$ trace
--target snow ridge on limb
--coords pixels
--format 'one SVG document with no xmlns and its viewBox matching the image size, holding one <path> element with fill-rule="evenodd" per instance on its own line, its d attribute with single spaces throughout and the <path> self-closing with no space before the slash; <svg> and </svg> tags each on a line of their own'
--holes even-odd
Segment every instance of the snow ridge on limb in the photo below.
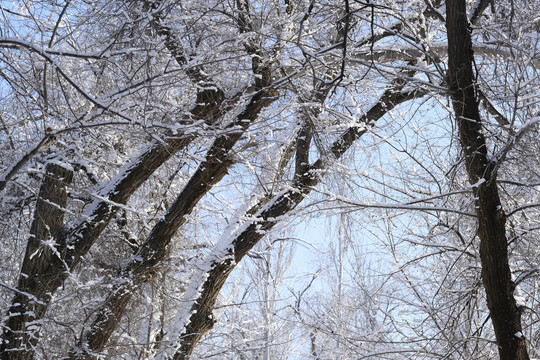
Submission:
<svg viewBox="0 0 540 360">
<path fill-rule="evenodd" d="M 201 198 L 211 190 L 227 173 L 233 162 L 230 156 L 230 151 L 253 122 L 256 121 L 261 111 L 274 102 L 279 94 L 272 87 L 271 65 L 261 61 L 262 56 L 261 49 L 253 44 L 245 43 L 245 50 L 253 56 L 252 69 L 254 76 L 254 89 L 250 92 L 247 88 L 245 96 L 233 95 L 231 102 L 235 103 L 243 98 L 248 100 L 233 122 L 224 127 L 222 134 L 217 137 L 207 153 L 206 158 L 199 166 L 177 198 L 169 208 L 164 216 L 154 227 L 131 261 L 120 270 L 118 276 L 122 280 L 121 285 L 110 294 L 103 306 L 98 309 L 96 317 L 89 329 L 71 350 L 69 355 L 69 359 L 95 359 L 94 354 L 103 349 L 122 316 L 135 290 L 146 281 L 157 265 L 163 261 L 167 253 L 166 249 L 173 236 L 186 221 L 185 215 L 190 214 Z M 218 110 L 222 116 L 231 106 L 207 107 L 215 102 L 216 96 L 222 103 L 224 98 L 223 91 L 217 88 L 204 73 L 200 67 L 187 70 L 188 75 L 195 83 L 204 89 L 197 96 L 197 104 L 192 113 L 197 119 L 199 107 L 208 108 L 208 116 L 214 118 Z M 152 12 L 152 24 L 163 39 L 166 46 L 180 65 L 187 61 L 171 28 L 167 27 L 160 12 L 161 1 L 143 3 Z M 245 26 L 249 26 L 246 19 Z"/>
<path fill-rule="evenodd" d="M 148 145 L 108 183 L 102 187 L 99 193 L 101 199 L 96 199 L 83 214 L 79 220 L 70 225 L 64 225 L 57 235 L 54 246 L 57 252 L 62 255 L 63 266 L 59 269 L 49 262 L 41 261 L 39 253 L 31 259 L 26 257 L 23 266 L 30 266 L 35 269 L 35 273 L 51 277 L 54 281 L 48 282 L 46 292 L 53 294 L 68 276 L 68 271 L 72 269 L 88 251 L 106 227 L 118 209 L 117 204 L 125 204 L 136 190 L 163 164 L 175 154 L 188 146 L 198 136 L 193 133 L 186 135 L 177 130 L 178 134 L 167 133 L 164 140 L 155 140 Z M 198 104 L 192 109 L 192 113 L 184 120 L 191 123 L 193 117 L 204 120 L 207 125 L 213 124 L 225 111 L 223 104 L 226 98 L 213 96 L 215 90 L 201 90 L 197 96 L 203 96 L 207 98 L 207 102 Z M 8 312 L 13 313 L 15 308 L 24 309 L 31 306 L 27 299 L 20 299 L 19 303 L 14 301 Z M 11 330 L 15 332 L 24 332 L 24 323 L 17 323 L 12 326 Z M 37 289 L 29 289 L 28 293 L 37 296 L 33 292 Z M 31 358 L 30 353 L 25 359 Z M 21 275 L 19 281 L 25 276 Z M 3 339 L 7 336 L 4 332 Z"/>
<path fill-rule="evenodd" d="M 4 172 L 0 177 L 0 192 L 4 189 L 7 183 L 27 162 L 35 155 L 40 152 L 54 142 L 56 138 L 55 134 L 48 134 L 35 145 L 8 168 Z"/>
<path fill-rule="evenodd" d="M 125 204 L 133 193 L 147 180 L 154 171 L 173 155 L 189 144 L 193 140 L 194 135 L 186 137 L 179 136 L 166 138 L 165 143 L 156 141 L 143 149 L 139 156 L 124 168 L 113 180 L 103 187 L 100 193 L 106 200 L 96 199 L 84 213 L 79 221 L 71 225 L 64 225 L 56 235 L 54 245 L 55 251 L 62 255 L 63 266 L 59 268 L 52 263 L 41 259 L 42 254 L 38 253 L 33 258 L 25 257 L 23 267 L 32 267 L 36 276 L 47 276 L 54 280 L 43 284 L 44 291 L 52 295 L 68 276 L 68 272 L 79 262 L 106 227 L 118 208 L 115 204 Z M 8 313 L 14 313 L 18 310 L 32 307 L 28 299 L 23 298 L 18 300 L 14 299 Z M 25 332 L 23 323 L 12 324 L 10 329 L 14 331 Z M 37 288 L 31 288 L 24 290 L 19 288 L 19 290 L 27 292 L 39 298 Z M 19 285 L 25 277 L 23 271 L 19 279 Z M 4 339 L 9 335 L 4 331 L 3 337 Z M 36 315 L 42 316 L 44 311 Z M 45 299 L 47 303 L 51 299 Z"/>
<path fill-rule="evenodd" d="M 168 132 L 163 140 L 154 140 L 147 146 L 128 164 L 121 170 L 117 176 L 101 188 L 99 195 L 79 219 L 73 223 L 64 225 L 59 232 L 54 242 L 55 251 L 62 256 L 63 267 L 58 268 L 49 262 L 41 260 L 40 253 L 32 258 L 25 258 L 23 267 L 32 267 L 36 275 L 49 277 L 55 281 L 49 281 L 43 291 L 53 294 L 56 290 L 68 277 L 68 271 L 78 264 L 80 260 L 88 251 L 107 226 L 118 209 L 118 204 L 125 204 L 131 196 L 153 173 L 170 158 L 187 147 L 198 135 L 194 133 L 182 134 L 180 126 L 177 130 Z M 187 116 L 181 122 L 187 124 L 200 120 L 206 125 L 212 125 L 226 113 L 230 107 L 230 103 L 235 103 L 240 100 L 237 93 L 227 100 L 222 90 L 205 78 L 206 86 L 200 88 L 196 96 L 196 103 Z M 36 147 L 36 151 L 28 153 L 7 172 L 0 183 L 0 187 L 4 187 L 6 182 L 22 167 L 35 152 L 50 144 L 54 139 L 51 134 Z M 7 314 L 32 308 L 29 297 L 23 297 L 12 304 Z M 163 40 L 179 66 L 184 66 L 186 59 L 179 58 L 177 49 L 171 47 L 176 39 L 171 35 Z M 198 68 L 195 70 L 186 70 L 188 75 L 195 84 L 199 82 L 202 69 Z M 10 331 L 25 333 L 24 322 L 16 322 L 11 325 Z M 36 289 L 18 289 L 35 297 L 41 298 Z M 47 305 L 43 307 L 44 311 L 37 314 L 36 318 L 42 317 L 47 306 L 50 299 L 45 299 Z M 29 359 L 33 357 L 33 351 L 28 351 L 23 359 Z M 5 340 L 8 335 L 5 331 L 1 337 Z M 19 282 L 25 277 L 21 274 Z"/>
<path fill-rule="evenodd" d="M 202 271 L 196 275 L 185 295 L 185 305 L 182 312 L 178 314 L 172 328 L 167 333 L 166 342 L 176 342 L 174 348 L 164 350 L 163 358 L 171 358 L 175 360 L 188 360 L 199 340 L 213 327 L 215 321 L 212 313 L 219 293 L 230 273 L 248 252 L 276 225 L 280 218 L 296 208 L 313 187 L 319 183 L 322 175 L 329 166 L 332 160 L 339 159 L 363 134 L 367 132 L 367 128 L 398 105 L 409 100 L 423 96 L 424 92 L 415 90 L 402 92 L 404 85 L 396 85 L 395 82 L 393 87 L 385 91 L 377 103 L 359 120 L 359 124 L 348 129 L 335 141 L 330 153 L 322 157 L 312 164 L 304 174 L 296 177 L 289 189 L 284 190 L 269 201 L 265 198 L 259 199 L 261 203 L 251 207 L 260 209 L 252 216 L 244 214 L 241 218 L 251 217 L 253 221 L 244 223 L 230 237 L 223 237 L 217 245 L 215 250 L 197 267 Z"/>
<path fill-rule="evenodd" d="M 352 52 L 346 60 L 351 63 L 357 63 L 374 62 L 381 63 L 399 61 L 413 61 L 426 55 L 426 51 L 417 46 L 409 46 L 401 48 L 383 47 L 374 47 L 373 49 L 356 51 Z M 499 45 L 481 44 L 473 44 L 474 55 L 495 59 L 500 58 L 511 60 L 515 58 L 520 49 L 512 47 L 508 45 Z M 447 44 L 441 43 L 433 43 L 429 48 L 427 53 L 430 57 L 430 60 L 437 61 L 448 55 L 448 51 Z M 540 60 L 535 56 L 530 56 L 530 65 L 536 69 L 540 69 Z"/>
</svg>

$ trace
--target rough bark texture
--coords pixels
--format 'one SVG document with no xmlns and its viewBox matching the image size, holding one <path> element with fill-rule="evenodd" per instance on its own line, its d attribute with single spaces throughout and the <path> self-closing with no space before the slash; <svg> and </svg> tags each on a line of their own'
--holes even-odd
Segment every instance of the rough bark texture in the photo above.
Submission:
<svg viewBox="0 0 540 360">
<path fill-rule="evenodd" d="M 123 282 L 107 299 L 104 305 L 97 311 L 97 315 L 89 329 L 72 349 L 69 355 L 70 359 L 87 360 L 95 358 L 95 354 L 103 349 L 119 322 L 135 290 L 146 281 L 157 265 L 163 261 L 166 255 L 166 249 L 172 237 L 185 222 L 185 215 L 189 214 L 204 195 L 226 175 L 231 165 L 230 151 L 248 128 L 258 117 L 262 109 L 268 106 L 277 99 L 278 92 L 269 87 L 272 81 L 271 66 L 262 62 L 262 54 L 259 48 L 247 41 L 244 45 L 247 52 L 252 55 L 252 70 L 254 74 L 254 90 L 244 109 L 231 124 L 224 128 L 223 134 L 217 137 L 207 154 L 206 159 L 200 165 L 161 221 L 157 223 L 135 256 L 126 267 L 120 270 L 119 277 Z M 197 104 L 192 111 L 193 117 L 202 119 L 215 118 L 227 111 L 228 107 L 222 91 L 215 92 L 216 86 L 199 67 L 188 71 L 188 76 L 201 87 L 208 88 L 197 95 Z M 164 15 L 160 13 L 161 1 L 148 2 L 144 1 L 145 6 L 152 10 L 152 24 L 173 56 L 179 64 L 187 62 L 179 46 L 180 42 L 170 28 L 164 25 Z M 241 20 L 240 32 L 251 30 L 248 18 Z M 228 105 L 239 101 L 240 95 L 234 95 Z"/>
<path fill-rule="evenodd" d="M 103 187 L 109 191 L 100 194 L 105 200 L 97 200 L 92 204 L 91 209 L 82 220 L 71 225 L 67 225 L 57 232 L 54 250 L 62 256 L 62 268 L 46 259 L 41 259 L 43 253 L 38 253 L 33 257 L 24 259 L 23 268 L 31 267 L 35 273 L 42 277 L 47 277 L 51 280 L 41 284 L 41 288 L 17 288 L 39 298 L 41 293 L 53 294 L 68 276 L 66 269 L 72 270 L 87 252 L 106 227 L 118 209 L 115 204 L 125 204 L 136 190 L 163 164 L 174 155 L 186 147 L 195 139 L 195 135 L 188 136 L 178 135 L 165 137 L 165 141 L 155 141 L 149 145 L 146 151 L 122 170 L 118 177 Z M 222 96 L 212 97 L 212 102 L 196 105 L 193 110 L 197 112 L 197 117 L 207 115 L 205 119 L 211 123 L 215 118 L 215 110 L 223 101 Z M 27 296 L 22 298 L 14 298 L 7 314 L 32 311 L 33 306 Z M 18 334 L 25 331 L 21 322 L 11 324 L 10 330 Z M 36 320 L 42 316 L 48 304 L 49 299 L 45 299 L 44 311 L 35 313 Z M 204 90 L 205 96 L 210 97 L 216 90 Z M 19 284 L 24 284 L 26 278 L 22 274 L 19 279 Z M 24 359 L 32 359 L 33 355 L 29 351 Z M 8 340 L 6 331 L 3 335 L 4 342 Z M 2 359 L 11 359 L 7 353 Z"/>
<path fill-rule="evenodd" d="M 2 359 L 9 359 L 16 360 L 33 358 L 34 348 L 38 341 L 42 318 L 47 308 L 51 295 L 49 288 L 57 286 L 58 281 L 57 274 L 67 271 L 65 265 L 55 247 L 54 240 L 62 226 L 68 194 L 67 189 L 72 180 L 73 174 L 72 170 L 56 163 L 49 163 L 46 167 L 45 175 L 41 185 L 28 240 L 25 255 L 17 288 L 20 292 L 15 294 L 4 325 L 3 343 L 0 349 Z M 43 268 L 55 269 L 54 271 L 42 272 Z"/>
<path fill-rule="evenodd" d="M 204 334 L 211 330 L 214 324 L 213 310 L 219 293 L 231 272 L 242 259 L 266 234 L 278 222 L 279 218 L 294 209 L 320 180 L 320 174 L 327 168 L 330 161 L 338 159 L 347 151 L 358 138 L 367 131 L 371 124 L 383 116 L 397 105 L 422 94 L 418 92 L 400 92 L 402 85 L 386 91 L 376 105 L 372 107 L 360 121 L 360 125 L 352 127 L 347 131 L 335 142 L 327 159 L 319 159 L 312 165 L 307 167 L 307 171 L 296 177 L 291 189 L 273 199 L 270 205 L 266 205 L 266 209 L 259 211 L 253 218 L 253 222 L 233 240 L 231 249 L 223 261 L 214 263 L 201 289 L 200 295 L 193 303 L 188 324 L 181 335 L 178 345 L 178 349 L 173 356 L 173 360 L 185 360 L 189 359 L 195 347 Z M 256 205 L 255 208 L 264 208 Z"/>
<path fill-rule="evenodd" d="M 465 0 L 446 0 L 448 39 L 448 51 L 449 57 L 448 78 L 454 111 L 457 119 L 460 141 L 464 153 L 469 180 L 473 187 L 478 225 L 483 282 L 501 360 L 522 360 L 529 359 L 526 348 L 525 340 L 521 334 L 522 329 L 519 310 L 513 295 L 514 285 L 511 279 L 505 224 L 505 216 L 499 197 L 495 168 L 496 163 L 489 160 L 485 137 L 483 136 L 472 64 L 473 54 L 469 25 L 467 20 Z"/>
<path fill-rule="evenodd" d="M 23 268 L 32 268 L 36 276 L 49 278 L 51 280 L 41 284 L 39 288 L 27 286 L 18 290 L 28 292 L 30 297 L 18 296 L 14 298 L 8 314 L 32 312 L 34 307 L 30 300 L 31 297 L 40 298 L 42 293 L 46 293 L 50 296 L 39 306 L 43 308 L 34 314 L 36 321 L 42 317 L 48 305 L 50 297 L 65 280 L 69 270 L 73 269 L 88 251 L 107 226 L 118 209 L 117 204 L 125 204 L 136 190 L 162 165 L 175 154 L 188 146 L 198 136 L 194 135 L 166 134 L 164 141 L 155 141 L 150 144 L 145 152 L 124 168 L 117 177 L 102 188 L 108 190 L 98 194 L 106 200 L 101 201 L 97 200 L 91 205 L 91 211 L 87 212 L 82 220 L 65 226 L 57 232 L 54 249 L 62 258 L 62 266 L 60 267 L 44 258 L 40 252 L 31 258 L 25 258 Z M 204 76 L 201 68 L 188 70 L 188 77 L 201 88 L 196 97 L 196 103 L 185 120 L 186 125 L 198 119 L 209 125 L 214 124 L 240 96 L 237 94 L 226 100 L 224 92 Z M 152 19 L 152 23 L 178 65 L 183 66 L 186 61 L 178 47 L 179 42 L 168 27 L 161 25 L 161 13 L 155 13 Z M 0 192 L 11 176 L 36 152 L 54 140 L 54 136 L 48 136 L 40 145 L 26 156 L 8 173 L 0 184 Z M 16 333 L 25 333 L 24 322 L 11 321 L 9 331 Z M 147 10 L 154 10 L 162 4 L 159 0 L 153 4 L 143 1 Z M 9 345 L 9 333 L 5 330 L 1 339 Z M 33 359 L 33 352 L 28 350 L 25 356 L 17 359 Z M 23 285 L 27 282 L 22 274 L 18 283 Z M 5 354 L 2 359 L 11 359 L 10 354 Z M 40 335 L 36 333 L 31 337 Z"/>
</svg>

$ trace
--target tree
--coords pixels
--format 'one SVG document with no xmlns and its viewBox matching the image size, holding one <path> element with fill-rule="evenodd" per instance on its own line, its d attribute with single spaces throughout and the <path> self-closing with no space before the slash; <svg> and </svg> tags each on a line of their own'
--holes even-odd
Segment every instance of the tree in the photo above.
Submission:
<svg viewBox="0 0 540 360">
<path fill-rule="evenodd" d="M 261 308 L 247 308 L 245 312 L 264 310 L 266 344 L 270 344 L 270 325 L 277 300 L 269 295 L 283 292 L 280 281 L 270 282 L 270 274 L 284 274 L 285 268 L 272 268 L 272 250 L 260 244 L 270 233 L 283 232 L 297 217 L 352 212 L 387 252 L 380 261 L 393 260 L 380 279 L 372 280 L 357 265 L 370 260 L 354 246 L 352 252 L 340 242 L 337 272 L 316 272 L 304 286 L 290 290 L 292 303 L 283 312 L 289 333 L 298 333 L 313 359 L 335 351 L 346 356 L 415 353 L 435 358 L 452 346 L 462 358 L 498 351 L 502 359 L 526 359 L 538 340 L 534 298 L 537 264 L 534 251 L 536 228 L 536 155 L 538 75 L 537 4 L 480 1 L 473 5 L 460 0 L 443 2 L 282 1 L 264 2 L 243 0 L 179 3 L 162 0 L 120 1 L 71 1 L 62 4 L 46 1 L 28 1 L 2 6 L 3 26 L 0 35 L 2 151 L 0 183 L 2 220 L 2 355 L 3 359 L 59 358 L 86 359 L 109 357 L 184 359 L 208 355 L 220 344 L 205 337 L 216 323 L 215 304 L 247 291 L 223 289 L 232 272 L 250 256 L 254 260 L 252 278 L 262 280 Z M 337 279 L 337 297 L 325 296 L 318 279 Z M 257 327 L 238 329 L 231 325 L 242 341 L 256 337 Z M 434 115 L 449 124 L 452 113 L 457 129 L 438 127 Z M 226 315 L 238 322 L 246 315 L 232 311 Z M 346 332 L 333 330 L 351 317 Z M 435 290 L 434 284 L 445 284 L 456 291 Z M 351 239 L 355 224 L 352 220 L 345 231 Z M 481 277 L 486 296 L 485 306 L 478 282 Z M 336 317 L 329 315 L 330 304 L 336 304 Z M 360 333 L 364 325 L 376 334 Z"/>
<path fill-rule="evenodd" d="M 480 255 L 482 267 L 482 278 L 501 359 L 528 359 L 526 344 L 522 334 L 521 315 L 513 294 L 515 287 L 509 265 L 508 254 L 508 240 L 506 234 L 506 216 L 498 193 L 496 165 L 501 160 L 495 155 L 489 154 L 483 133 L 472 67 L 473 61 L 473 52 L 467 17 L 465 0 L 446 1 L 449 59 L 448 79 L 454 111 L 456 115 L 460 141 L 464 152 L 466 168 L 473 191 L 478 224 L 478 236 L 480 240 Z"/>
</svg>

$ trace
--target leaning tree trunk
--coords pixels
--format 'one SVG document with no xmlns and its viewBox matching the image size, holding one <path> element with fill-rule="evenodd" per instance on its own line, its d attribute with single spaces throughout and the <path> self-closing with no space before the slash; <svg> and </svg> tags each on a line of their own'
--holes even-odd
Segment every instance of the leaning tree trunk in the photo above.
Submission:
<svg viewBox="0 0 540 360">
<path fill-rule="evenodd" d="M 470 30 L 466 14 L 465 0 L 446 0 L 448 40 L 448 79 L 453 106 L 458 126 L 460 142 L 465 156 L 466 168 L 473 189 L 478 226 L 483 283 L 486 292 L 487 302 L 495 334 L 501 360 L 522 360 L 529 359 L 524 338 L 522 334 L 521 315 L 513 295 L 514 286 L 509 265 L 508 249 L 505 224 L 506 217 L 502 208 L 497 186 L 496 160 L 489 156 L 485 138 L 482 132 L 482 125 L 479 111 L 475 79 L 472 66 L 473 54 Z"/>
<path fill-rule="evenodd" d="M 7 314 L 7 319 L 4 325 L 4 337 L 0 350 L 2 359 L 16 360 L 32 358 L 39 336 L 41 321 L 51 297 L 49 288 L 58 281 L 56 276 L 58 272 L 66 271 L 63 261 L 55 246 L 55 239 L 62 226 L 68 194 L 67 189 L 73 179 L 73 172 L 71 168 L 52 162 L 47 165 L 43 180 L 41 185 L 32 223 L 24 260 L 17 288 L 17 293 L 13 296 L 12 305 Z M 48 272 L 40 271 L 45 266 L 55 270 Z"/>
<path fill-rule="evenodd" d="M 379 101 L 358 121 L 359 125 L 350 127 L 332 145 L 328 154 L 324 155 L 312 164 L 305 167 L 297 167 L 297 175 L 290 189 L 270 199 L 262 199 L 260 203 L 255 205 L 245 214 L 244 218 L 252 217 L 253 222 L 242 231 L 234 235 L 224 257 L 219 249 L 210 256 L 217 259 L 211 262 L 210 268 L 202 278 L 203 284 L 197 284 L 196 298 L 186 297 L 186 301 L 192 304 L 189 310 L 189 315 L 181 334 L 175 346 L 176 350 L 172 356 L 172 360 L 189 360 L 192 353 L 200 340 L 214 325 L 213 310 L 219 294 L 229 275 L 245 256 L 277 223 L 281 217 L 292 211 L 321 180 L 320 174 L 324 172 L 330 162 L 340 159 L 343 155 L 362 135 L 366 133 L 371 125 L 398 105 L 414 98 L 423 96 L 423 92 L 419 91 L 403 92 L 404 83 L 399 80 L 384 92 Z M 301 131 L 300 136 L 306 133 Z"/>
</svg>

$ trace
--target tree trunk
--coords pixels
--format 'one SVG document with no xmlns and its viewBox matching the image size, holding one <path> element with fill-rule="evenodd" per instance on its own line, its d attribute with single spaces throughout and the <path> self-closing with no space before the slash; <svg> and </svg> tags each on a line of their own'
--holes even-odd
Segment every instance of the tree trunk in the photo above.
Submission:
<svg viewBox="0 0 540 360">
<path fill-rule="evenodd" d="M 447 0 L 446 5 L 447 19 L 449 64 L 448 69 L 448 80 L 462 148 L 465 155 L 466 169 L 473 188 L 478 225 L 478 235 L 480 239 L 480 254 L 482 269 L 483 282 L 501 360 L 522 360 L 529 359 L 522 331 L 520 313 L 513 295 L 514 285 L 511 279 L 505 223 L 506 218 L 502 208 L 497 186 L 496 162 L 489 157 L 485 138 L 482 133 L 475 80 L 472 66 L 473 56 L 472 45 L 466 12 L 465 0 Z"/>
<path fill-rule="evenodd" d="M 167 253 L 166 249 L 172 238 L 178 230 L 186 221 L 186 215 L 190 214 L 201 198 L 209 192 L 227 173 L 233 163 L 230 158 L 231 150 L 248 128 L 251 123 L 255 121 L 262 110 L 276 100 L 275 93 L 271 90 L 267 92 L 262 90 L 255 93 L 246 108 L 228 128 L 232 129 L 215 140 L 206 157 L 161 220 L 154 227 L 136 254 L 128 264 L 120 270 L 118 278 L 122 280 L 99 309 L 94 320 L 77 344 L 70 351 L 68 359 L 79 360 L 88 360 L 96 358 L 95 354 L 103 349 L 121 319 L 127 305 L 136 289 L 144 283 L 155 269 L 164 259 Z"/>
<path fill-rule="evenodd" d="M 56 249 L 54 240 L 62 227 L 67 197 L 67 188 L 72 181 L 73 171 L 57 163 L 49 163 L 46 167 L 45 175 L 41 186 L 28 241 L 20 278 L 17 287 L 18 291 L 14 296 L 4 327 L 3 342 L 1 348 L 2 359 L 19 360 L 33 358 L 34 348 L 38 341 L 42 318 L 47 308 L 51 295 L 49 289 L 56 286 L 58 273 L 67 271 L 59 253 Z M 43 268 L 52 269 L 43 273 Z"/>
</svg>

